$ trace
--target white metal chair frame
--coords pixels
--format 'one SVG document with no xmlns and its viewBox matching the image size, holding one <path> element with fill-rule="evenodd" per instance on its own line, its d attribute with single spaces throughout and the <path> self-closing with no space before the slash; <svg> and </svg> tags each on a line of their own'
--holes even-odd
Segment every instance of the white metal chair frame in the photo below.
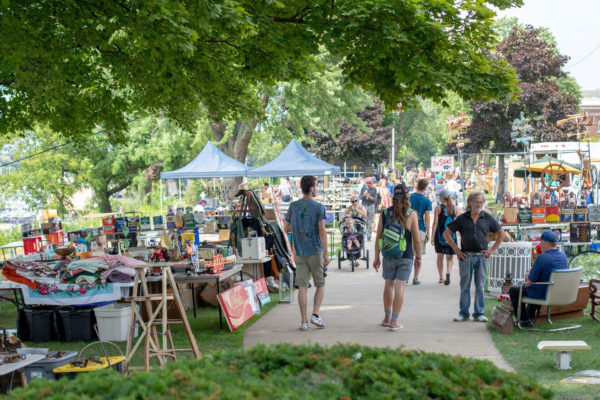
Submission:
<svg viewBox="0 0 600 400">
<path fill-rule="evenodd" d="M 552 271 L 549 282 L 535 282 L 536 285 L 544 285 L 548 286 L 545 299 L 536 299 L 527 297 L 523 298 L 523 289 L 524 285 L 519 288 L 519 298 L 517 314 L 517 324 L 520 329 L 531 331 L 543 331 L 547 332 L 560 331 L 579 328 L 582 326 L 578 324 L 554 324 L 551 320 L 551 306 L 563 306 L 571 304 L 576 300 L 578 292 L 578 288 L 582 272 L 582 268 L 566 269 Z M 521 326 L 521 307 L 522 302 L 543 306 L 544 305 L 548 307 L 547 314 L 547 322 L 552 325 L 561 326 L 560 328 L 547 329 L 533 328 L 525 328 Z M 573 284 L 573 289 L 566 292 L 559 292 L 567 284 Z M 559 278 L 566 278 L 567 273 L 569 275 L 574 274 L 574 276 L 568 276 L 569 280 L 565 281 Z"/>
</svg>

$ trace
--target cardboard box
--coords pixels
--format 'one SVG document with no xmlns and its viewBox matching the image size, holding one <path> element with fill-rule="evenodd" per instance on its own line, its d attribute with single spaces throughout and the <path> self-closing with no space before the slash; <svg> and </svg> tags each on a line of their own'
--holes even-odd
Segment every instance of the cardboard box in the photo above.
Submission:
<svg viewBox="0 0 600 400">
<path fill-rule="evenodd" d="M 152 217 L 153 225 L 155 230 L 162 229 L 166 228 L 165 227 L 164 221 L 162 216 L 154 216 Z"/>
<path fill-rule="evenodd" d="M 559 207 L 546 207 L 546 222 L 552 223 L 561 221 L 560 220 L 560 211 Z"/>
<path fill-rule="evenodd" d="M 576 207 L 574 211 L 574 215 L 573 222 L 586 222 L 587 220 L 587 207 Z"/>
<path fill-rule="evenodd" d="M 193 228 L 196 226 L 196 222 L 194 218 L 194 214 L 193 213 L 189 213 L 184 215 L 184 227 L 187 228 Z"/>
<path fill-rule="evenodd" d="M 560 222 L 564 222 L 568 223 L 573 222 L 574 212 L 574 208 L 570 207 L 562 207 L 560 211 Z"/>
<path fill-rule="evenodd" d="M 216 254 L 216 252 L 214 248 L 200 248 L 202 249 L 198 249 L 198 257 L 199 257 L 206 260 L 211 260 L 214 255 Z"/>
<path fill-rule="evenodd" d="M 119 217 L 115 218 L 115 228 L 116 232 L 121 232 L 123 231 L 123 227 L 127 225 L 127 218 L 125 217 Z"/>
<path fill-rule="evenodd" d="M 589 205 L 588 208 L 588 218 L 590 222 L 596 222 L 600 221 L 600 206 L 596 205 Z"/>
<path fill-rule="evenodd" d="M 220 241 L 225 240 L 229 240 L 230 234 L 230 230 L 228 229 L 219 229 L 219 239 Z"/>
<path fill-rule="evenodd" d="M 214 221 L 206 221 L 204 224 L 204 233 L 216 233 L 217 231 L 217 223 Z"/>
<path fill-rule="evenodd" d="M 140 217 L 138 216 L 131 216 L 127 217 L 127 225 L 129 229 L 130 232 L 135 232 L 139 231 L 140 223 Z"/>
<path fill-rule="evenodd" d="M 532 223 L 537 224 L 542 224 L 546 222 L 546 211 L 545 207 L 536 207 L 532 208 Z"/>
<path fill-rule="evenodd" d="M 531 208 L 526 207 L 528 208 L 525 208 L 519 209 L 517 217 L 518 221 L 518 223 L 523 224 L 528 224 L 532 223 L 532 212 Z"/>
<path fill-rule="evenodd" d="M 509 224 L 513 224 L 517 223 L 518 219 L 518 213 L 519 209 L 515 207 L 509 207 L 504 209 L 504 217 L 505 223 Z"/>
<path fill-rule="evenodd" d="M 166 225 L 167 229 L 175 229 L 175 216 L 173 215 L 167 215 L 166 220 Z"/>
<path fill-rule="evenodd" d="M 145 217 L 141 217 L 140 222 L 140 230 L 145 231 L 147 231 L 152 230 L 151 221 L 151 217 L 147 216 L 143 216 Z"/>
<path fill-rule="evenodd" d="M 48 222 L 50 218 L 58 217 L 57 210 L 53 209 L 42 210 L 42 218 L 43 222 Z"/>
<path fill-rule="evenodd" d="M 266 255 L 266 250 L 264 237 L 256 237 L 254 238 L 246 238 L 242 239 L 242 257 L 246 259 L 263 259 Z"/>
</svg>

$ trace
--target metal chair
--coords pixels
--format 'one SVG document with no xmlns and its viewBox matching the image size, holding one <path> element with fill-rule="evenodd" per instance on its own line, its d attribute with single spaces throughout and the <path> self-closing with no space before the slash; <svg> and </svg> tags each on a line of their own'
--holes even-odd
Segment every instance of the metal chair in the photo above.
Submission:
<svg viewBox="0 0 600 400">
<path fill-rule="evenodd" d="M 523 296 L 523 285 L 519 291 L 519 300 L 517 314 L 517 319 L 519 328 L 524 330 L 541 331 L 549 332 L 580 328 L 582 325 L 574 324 L 553 324 L 551 320 L 551 306 L 564 306 L 574 303 L 578 294 L 578 290 L 582 273 L 582 268 L 574 269 L 563 269 L 552 271 L 549 282 L 536 282 L 535 285 L 548 285 L 545 299 L 537 299 Z M 558 325 L 563 327 L 553 329 L 523 328 L 520 321 L 521 313 L 521 302 L 536 305 L 544 305 L 548 307 L 547 316 L 547 322 L 552 325 Z"/>
<path fill-rule="evenodd" d="M 590 279 L 589 284 L 589 293 L 591 306 L 590 315 L 596 321 L 600 322 L 600 319 L 597 314 L 600 313 L 600 310 L 597 310 L 596 307 L 600 307 L 600 280 L 596 279 Z"/>
</svg>

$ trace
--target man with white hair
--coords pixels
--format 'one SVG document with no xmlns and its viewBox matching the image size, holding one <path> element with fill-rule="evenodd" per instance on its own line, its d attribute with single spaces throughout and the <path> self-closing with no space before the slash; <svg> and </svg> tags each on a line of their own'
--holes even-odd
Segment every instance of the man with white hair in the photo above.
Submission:
<svg viewBox="0 0 600 400">
<path fill-rule="evenodd" d="M 486 323 L 487 319 L 483 311 L 484 307 L 484 286 L 487 275 L 489 257 L 495 252 L 502 242 L 504 237 L 504 231 L 494 217 L 483 210 L 485 200 L 482 192 L 471 192 L 467 200 L 467 210 L 454 221 L 448 225 L 444 233 L 444 237 L 456 254 L 459 260 L 460 290 L 459 314 L 453 321 L 468 321 L 470 316 L 470 290 L 472 277 L 476 286 L 474 306 L 473 320 Z M 488 249 L 488 232 L 498 233 L 497 238 L 492 248 Z M 459 248 L 452 238 L 452 233 L 461 232 L 461 247 Z"/>
<path fill-rule="evenodd" d="M 373 184 L 373 180 L 371 177 L 367 177 L 365 183 L 365 184 L 362 188 L 360 194 L 361 202 L 362 206 L 366 209 L 367 213 L 366 230 L 367 240 L 371 241 L 372 230 L 374 219 L 376 199 L 377 199 L 377 189 Z"/>
</svg>

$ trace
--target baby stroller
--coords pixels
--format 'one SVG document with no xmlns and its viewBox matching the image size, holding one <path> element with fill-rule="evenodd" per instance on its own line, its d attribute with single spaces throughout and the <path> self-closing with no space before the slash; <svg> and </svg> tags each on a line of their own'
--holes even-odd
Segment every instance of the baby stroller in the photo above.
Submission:
<svg viewBox="0 0 600 400">
<path fill-rule="evenodd" d="M 338 252 L 338 268 L 341 269 L 342 260 L 343 261 L 347 259 L 351 261 L 352 273 L 358 264 L 356 261 L 361 259 L 366 261 L 367 270 L 369 267 L 369 250 L 365 249 L 364 236 L 366 229 L 366 220 L 361 216 L 352 217 L 354 221 L 354 226 L 356 230 L 356 233 L 344 233 L 345 225 L 346 221 L 349 216 L 342 217 L 340 224 L 340 230 L 342 237 L 341 249 Z M 355 249 L 354 244 L 351 250 L 347 248 L 347 237 L 354 234 L 359 243 L 359 247 Z"/>
</svg>

